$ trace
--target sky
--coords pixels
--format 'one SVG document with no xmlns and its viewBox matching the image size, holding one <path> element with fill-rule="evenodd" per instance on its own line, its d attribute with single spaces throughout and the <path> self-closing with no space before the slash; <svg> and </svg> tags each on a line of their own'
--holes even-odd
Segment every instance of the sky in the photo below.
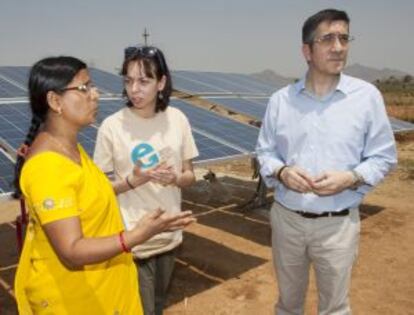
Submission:
<svg viewBox="0 0 414 315">
<path fill-rule="evenodd" d="M 357 39 L 351 44 L 348 65 L 356 63 L 379 69 L 390 68 L 414 74 L 414 42 L 412 33 L 414 29 L 414 0 L 345 0 L 339 1 L 305 0 L 206 0 L 73 0 L 69 1 L 55 0 L 0 0 L 0 66 L 31 65 L 41 58 L 53 55 L 73 55 L 98 68 L 115 73 L 121 64 L 124 47 L 144 42 L 142 34 L 146 27 L 150 35 L 149 44 L 159 47 L 165 54 L 170 68 L 174 70 L 190 70 L 249 73 L 270 69 L 284 76 L 299 77 L 307 69 L 301 51 L 301 27 L 307 17 L 325 8 L 335 8 L 347 11 L 351 20 L 351 34 Z"/>
</svg>

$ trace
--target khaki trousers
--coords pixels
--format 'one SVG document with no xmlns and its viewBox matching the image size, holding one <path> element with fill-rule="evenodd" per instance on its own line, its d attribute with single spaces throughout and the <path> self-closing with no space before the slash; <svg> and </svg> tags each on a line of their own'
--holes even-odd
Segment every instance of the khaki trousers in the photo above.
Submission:
<svg viewBox="0 0 414 315">
<path fill-rule="evenodd" d="M 279 299 L 275 306 L 275 314 L 282 315 L 304 314 L 305 297 L 307 292 L 310 266 L 313 265 L 315 272 L 319 296 L 318 315 L 334 315 L 351 314 L 348 293 L 350 285 L 352 266 L 357 256 L 360 230 L 359 209 L 350 209 L 350 214 L 346 216 L 324 217 L 313 219 L 305 218 L 275 202 L 271 208 L 272 246 L 273 259 L 279 288 Z"/>
</svg>

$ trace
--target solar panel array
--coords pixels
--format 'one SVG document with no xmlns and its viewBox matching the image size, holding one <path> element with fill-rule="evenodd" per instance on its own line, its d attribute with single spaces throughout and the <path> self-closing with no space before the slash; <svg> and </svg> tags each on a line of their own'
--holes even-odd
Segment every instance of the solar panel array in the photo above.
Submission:
<svg viewBox="0 0 414 315">
<path fill-rule="evenodd" d="M 206 163 L 223 159 L 247 155 L 253 153 L 258 133 L 258 129 L 232 120 L 218 115 L 200 108 L 194 107 L 189 104 L 179 100 L 173 99 L 170 105 L 178 108 L 184 112 L 189 119 L 192 126 L 195 139 L 198 148 L 200 152 L 200 156 L 196 159 L 196 163 Z M 3 147 L 9 148 L 15 152 L 24 141 L 27 131 L 30 126 L 31 113 L 27 102 L 15 103 L 12 102 L 0 104 L 0 141 Z M 83 129 L 79 135 L 79 141 L 90 155 L 93 155 L 97 131 L 100 124 L 105 118 L 125 106 L 123 100 L 119 98 L 111 100 L 102 100 L 100 103 L 100 112 L 97 118 L 96 124 Z M 1 177 L 3 188 L 8 186 L 4 183 L 10 183 L 13 176 L 13 169 L 12 165 L 6 165 L 3 169 L 3 173 Z"/>
<path fill-rule="evenodd" d="M 272 92 L 278 88 L 266 85 L 245 75 L 226 73 L 186 71 L 173 71 L 173 84 L 176 89 L 192 94 L 199 94 L 206 100 L 224 107 L 231 111 L 248 115 L 259 122 L 265 113 L 268 98 Z M 171 99 L 171 105 L 183 111 L 189 119 L 200 155 L 195 162 L 206 163 L 251 154 L 254 150 L 258 133 L 258 128 L 243 124 L 213 112 L 197 107 L 178 99 Z M 0 67 L 0 192 L 10 191 L 10 183 L 13 178 L 13 165 L 8 155 L 3 152 L 1 148 L 5 148 L 12 156 L 24 140 L 30 124 L 31 115 L 28 102 L 16 98 L 27 95 L 27 80 L 30 67 Z M 125 106 L 120 96 L 122 89 L 122 80 L 120 76 L 96 69 L 91 67 L 90 73 L 93 80 L 101 92 L 100 110 L 95 124 L 84 129 L 79 135 L 79 141 L 91 156 L 93 152 L 98 128 L 104 119 Z M 395 132 L 413 130 L 414 124 L 390 118 Z"/>
<path fill-rule="evenodd" d="M 261 98 L 235 97 L 203 97 L 203 98 L 215 104 L 217 104 L 231 111 L 249 116 L 256 120 L 261 121 L 265 113 L 267 104 L 268 98 Z"/>
<path fill-rule="evenodd" d="M 194 95 L 201 94 L 205 94 L 209 95 L 218 94 L 259 95 L 268 95 L 283 86 L 273 86 L 265 84 L 255 79 L 248 75 L 242 74 L 211 72 L 188 71 L 172 71 L 173 85 L 175 89 L 181 91 Z"/>
<path fill-rule="evenodd" d="M 2 143 L 16 151 L 24 141 L 28 130 L 30 126 L 31 114 L 28 103 L 11 103 L 7 104 L 0 104 L 0 136 Z M 94 145 L 96 137 L 96 128 L 88 127 L 83 129 L 79 136 L 79 140 L 89 154 L 93 153 Z"/>
<path fill-rule="evenodd" d="M 15 67 L 9 66 L 2 66 L 0 69 L 0 97 L 6 97 L 27 96 L 27 86 L 30 69 L 30 67 L 24 66 Z M 88 68 L 93 82 L 98 87 L 99 91 L 105 95 L 120 95 L 122 92 L 122 80 L 121 76 L 94 68 Z M 2 84 L 10 84 L 3 89 L 11 96 L 3 96 L 2 91 Z M 14 90 L 9 85 L 15 86 Z M 3 83 L 4 80 L 7 83 Z"/>
<path fill-rule="evenodd" d="M 0 98 L 10 98 L 14 97 L 25 96 L 27 92 L 9 80 L 0 75 Z"/>
<path fill-rule="evenodd" d="M 228 110 L 249 116 L 257 121 L 261 121 L 264 116 L 266 109 L 268 99 L 264 98 L 240 97 L 202 97 L 205 99 L 215 104 L 222 106 Z M 394 133 L 410 131 L 414 130 L 414 124 L 409 122 L 397 119 L 393 117 L 389 117 L 392 129 Z"/>
</svg>

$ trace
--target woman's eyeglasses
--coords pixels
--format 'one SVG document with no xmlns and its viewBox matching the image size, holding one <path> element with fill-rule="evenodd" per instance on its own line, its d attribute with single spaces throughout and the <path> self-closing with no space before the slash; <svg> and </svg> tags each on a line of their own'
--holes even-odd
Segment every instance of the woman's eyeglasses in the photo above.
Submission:
<svg viewBox="0 0 414 315">
<path fill-rule="evenodd" d="M 91 90 L 97 87 L 92 82 L 88 82 L 74 87 L 69 87 L 58 90 L 61 92 L 72 91 L 72 90 L 81 92 L 85 94 L 90 94 Z"/>
</svg>

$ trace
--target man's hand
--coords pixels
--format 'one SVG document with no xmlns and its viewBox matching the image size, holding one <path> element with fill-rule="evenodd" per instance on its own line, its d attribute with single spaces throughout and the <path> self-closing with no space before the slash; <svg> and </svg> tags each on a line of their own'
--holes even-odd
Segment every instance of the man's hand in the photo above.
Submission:
<svg viewBox="0 0 414 315">
<path fill-rule="evenodd" d="M 320 196 L 327 196 L 337 194 L 350 187 L 355 183 L 356 179 L 352 172 L 348 171 L 326 171 L 315 178 L 312 185 L 312 189 L 314 193 Z"/>
<path fill-rule="evenodd" d="M 311 192 L 312 190 L 313 178 L 304 170 L 296 166 L 288 166 L 283 169 L 279 175 L 282 183 L 288 188 L 297 192 L 304 193 Z"/>
</svg>

